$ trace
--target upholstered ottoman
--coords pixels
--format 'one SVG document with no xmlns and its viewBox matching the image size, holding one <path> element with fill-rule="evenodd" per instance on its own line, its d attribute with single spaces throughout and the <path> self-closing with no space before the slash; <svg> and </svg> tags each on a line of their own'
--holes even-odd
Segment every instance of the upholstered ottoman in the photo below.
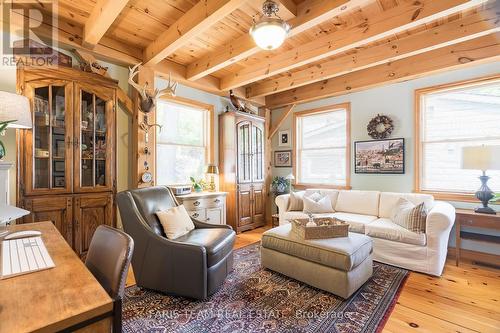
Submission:
<svg viewBox="0 0 500 333">
<path fill-rule="evenodd" d="M 287 224 L 266 231 L 262 237 L 261 260 L 264 267 L 342 297 L 347 298 L 363 285 L 372 275 L 373 270 L 372 263 L 372 239 L 365 235 L 350 232 L 348 237 L 308 240 L 300 239 L 291 229 L 291 224 Z"/>
</svg>

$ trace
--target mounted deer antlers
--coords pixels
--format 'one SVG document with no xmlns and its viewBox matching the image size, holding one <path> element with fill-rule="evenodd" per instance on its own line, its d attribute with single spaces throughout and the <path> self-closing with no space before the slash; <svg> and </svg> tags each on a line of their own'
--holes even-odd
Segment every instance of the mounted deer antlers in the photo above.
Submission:
<svg viewBox="0 0 500 333">
<path fill-rule="evenodd" d="M 177 86 L 177 82 L 172 82 L 170 73 L 167 87 L 161 90 L 155 89 L 152 94 L 151 91 L 148 91 L 148 83 L 146 82 L 142 87 L 134 81 L 134 77 L 139 73 L 138 67 L 143 63 L 139 63 L 131 68 L 129 66 L 129 77 L 128 82 L 131 86 L 137 90 L 140 96 L 140 110 L 145 113 L 149 113 L 156 105 L 156 99 L 161 96 L 166 95 L 175 96 Z"/>
</svg>

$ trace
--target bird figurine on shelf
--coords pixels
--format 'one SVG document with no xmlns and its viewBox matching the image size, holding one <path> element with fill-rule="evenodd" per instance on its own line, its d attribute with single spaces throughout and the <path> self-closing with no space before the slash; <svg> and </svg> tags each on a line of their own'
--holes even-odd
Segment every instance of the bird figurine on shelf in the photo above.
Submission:
<svg viewBox="0 0 500 333">
<path fill-rule="evenodd" d="M 242 102 L 239 98 L 234 95 L 233 90 L 230 90 L 229 93 L 230 95 L 230 99 L 231 103 L 237 111 L 245 112 L 244 104 Z"/>
</svg>

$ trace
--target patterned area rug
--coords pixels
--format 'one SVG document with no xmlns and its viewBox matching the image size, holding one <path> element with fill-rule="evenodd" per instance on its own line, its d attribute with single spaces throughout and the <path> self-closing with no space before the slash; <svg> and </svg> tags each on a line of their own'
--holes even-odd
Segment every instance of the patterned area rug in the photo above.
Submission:
<svg viewBox="0 0 500 333">
<path fill-rule="evenodd" d="M 179 332 L 188 333 L 211 332 L 221 333 L 244 332 L 340 332 L 344 333 L 377 332 L 381 330 L 393 308 L 403 284 L 408 274 L 407 270 L 375 262 L 373 277 L 347 300 L 317 289 L 277 273 L 261 268 L 260 261 L 260 242 L 234 251 L 234 269 L 218 292 L 205 301 L 195 301 L 180 297 L 174 297 L 136 287 L 127 287 L 123 310 L 123 331 L 127 333 L 136 332 Z"/>
</svg>

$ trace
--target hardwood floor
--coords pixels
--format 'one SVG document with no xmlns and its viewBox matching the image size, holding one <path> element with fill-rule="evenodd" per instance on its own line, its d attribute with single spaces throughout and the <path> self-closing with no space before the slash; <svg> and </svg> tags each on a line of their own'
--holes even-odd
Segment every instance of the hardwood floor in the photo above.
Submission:
<svg viewBox="0 0 500 333">
<path fill-rule="evenodd" d="M 411 272 L 405 284 L 395 307 L 384 328 L 383 332 L 393 333 L 418 332 L 444 333 L 449 332 L 487 332 L 496 333 L 500 332 L 500 269 L 476 265 L 469 262 L 461 262 L 459 267 L 455 267 L 454 260 L 448 259 L 443 274 L 440 278 L 418 273 Z M 263 227 L 237 235 L 235 249 L 260 241 L 262 233 L 271 227 Z M 126 285 L 131 285 L 135 283 L 130 270 Z"/>
</svg>

